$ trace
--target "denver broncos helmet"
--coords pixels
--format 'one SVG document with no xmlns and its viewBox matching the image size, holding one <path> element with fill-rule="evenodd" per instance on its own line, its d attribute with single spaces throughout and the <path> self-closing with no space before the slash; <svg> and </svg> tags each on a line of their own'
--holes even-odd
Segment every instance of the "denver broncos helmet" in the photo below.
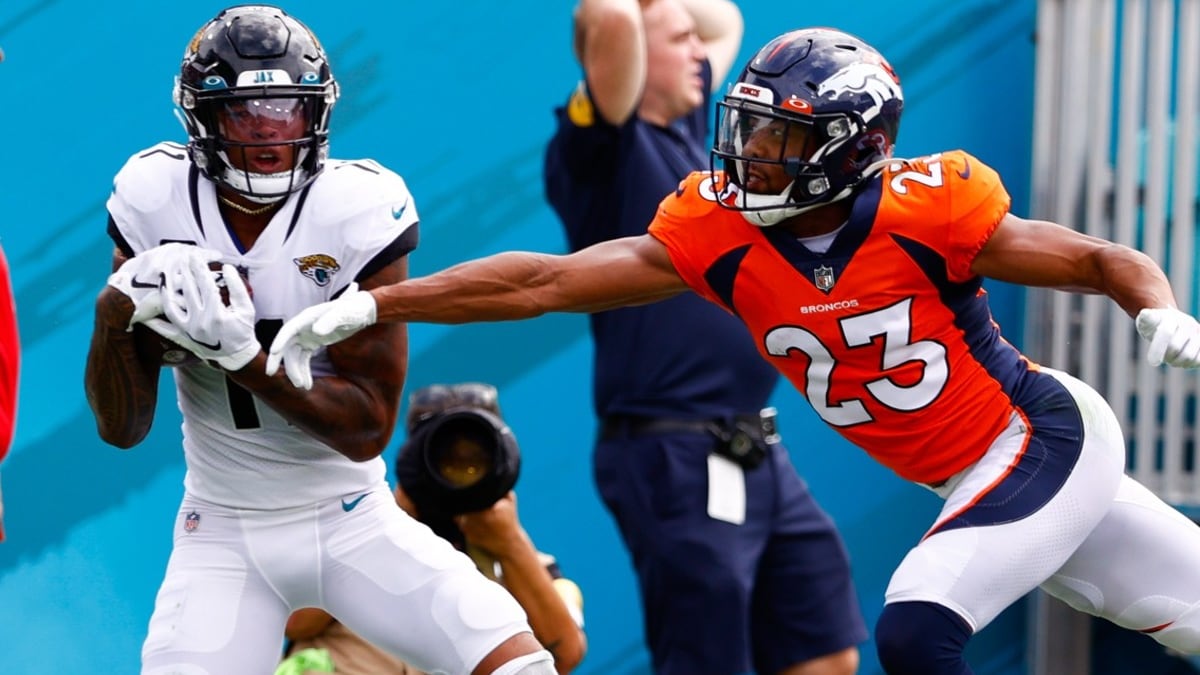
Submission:
<svg viewBox="0 0 1200 675">
<path fill-rule="evenodd" d="M 189 153 L 194 164 L 204 176 L 259 203 L 272 203 L 306 186 L 321 172 L 328 155 L 328 132 L 330 112 L 340 93 L 324 50 L 309 28 L 279 8 L 263 5 L 242 5 L 224 10 L 200 29 L 186 48 L 173 97 L 189 137 Z M 234 142 L 223 133 L 218 114 L 236 109 L 242 117 L 252 116 L 284 121 L 303 118 L 304 130 L 299 138 L 258 142 Z M 295 161 L 290 169 L 272 173 L 257 173 L 233 167 L 229 153 L 271 146 L 290 145 L 295 148 Z"/>
<path fill-rule="evenodd" d="M 742 212 L 748 221 L 759 226 L 770 226 L 815 207 L 849 196 L 859 184 L 879 169 L 879 162 L 892 156 L 904 100 L 898 78 L 882 54 L 855 36 L 825 27 L 792 31 L 770 41 L 750 60 L 733 86 L 718 104 L 718 124 L 711 157 L 713 170 L 723 168 L 731 182 L 719 203 Z M 744 188 L 755 163 L 779 164 L 793 180 L 780 194 L 756 194 Z M 752 136 L 768 127 L 779 136 L 805 139 L 802 143 L 784 142 L 773 157 L 746 148 Z"/>
</svg>

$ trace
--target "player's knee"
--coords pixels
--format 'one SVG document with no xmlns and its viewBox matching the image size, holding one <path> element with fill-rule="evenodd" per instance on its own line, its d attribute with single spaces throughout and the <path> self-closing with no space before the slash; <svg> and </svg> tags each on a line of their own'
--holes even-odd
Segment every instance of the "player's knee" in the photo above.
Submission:
<svg viewBox="0 0 1200 675">
<path fill-rule="evenodd" d="M 964 620 L 946 607 L 928 602 L 900 602 L 886 605 L 877 623 L 875 639 L 880 663 L 889 675 L 959 675 L 970 672 L 963 657 L 963 650 L 972 632 Z"/>
<path fill-rule="evenodd" d="M 1178 652 L 1191 655 L 1200 654 L 1200 603 L 1191 607 L 1180 615 L 1177 619 L 1165 627 L 1157 630 L 1145 631 L 1159 643 Z"/>
<path fill-rule="evenodd" d="M 517 657 L 503 664 L 493 671 L 491 675 L 557 675 L 552 655 L 546 649 Z"/>
</svg>

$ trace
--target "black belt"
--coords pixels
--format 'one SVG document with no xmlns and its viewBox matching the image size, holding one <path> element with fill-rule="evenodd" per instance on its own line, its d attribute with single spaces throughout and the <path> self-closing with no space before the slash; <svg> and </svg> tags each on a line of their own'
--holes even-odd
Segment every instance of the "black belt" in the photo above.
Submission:
<svg viewBox="0 0 1200 675">
<path fill-rule="evenodd" d="M 718 431 L 723 425 L 716 420 L 634 416 L 626 415 L 613 415 L 604 417 L 600 425 L 600 440 L 611 440 L 661 434 L 685 433 L 716 436 Z M 737 415 L 736 420 L 757 424 L 759 420 L 759 414 Z"/>
<path fill-rule="evenodd" d="M 708 436 L 714 440 L 713 452 L 732 460 L 746 469 L 753 469 L 760 465 L 769 454 L 769 444 L 781 442 L 775 426 L 775 408 L 765 408 L 759 414 L 739 415 L 732 418 L 705 420 L 697 420 L 621 415 L 609 416 L 603 419 L 600 428 L 600 440 L 605 441 L 627 439 L 654 434 L 688 433 Z"/>
<path fill-rule="evenodd" d="M 712 434 L 712 423 L 707 420 L 696 420 L 650 417 L 620 416 L 608 416 L 603 419 L 600 426 L 600 440 L 611 440 L 659 434 L 683 433 L 700 434 Z"/>
</svg>

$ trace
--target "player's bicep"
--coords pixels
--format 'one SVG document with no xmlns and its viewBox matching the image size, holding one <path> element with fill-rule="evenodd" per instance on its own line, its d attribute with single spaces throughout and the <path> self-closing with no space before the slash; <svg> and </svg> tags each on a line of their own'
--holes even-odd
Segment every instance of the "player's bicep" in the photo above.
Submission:
<svg viewBox="0 0 1200 675">
<path fill-rule="evenodd" d="M 1093 292 L 1102 283 L 1096 257 L 1108 243 L 1051 222 L 1024 219 L 1010 213 L 1005 215 L 972 263 L 971 271 L 978 275 L 1016 284 Z"/>
</svg>

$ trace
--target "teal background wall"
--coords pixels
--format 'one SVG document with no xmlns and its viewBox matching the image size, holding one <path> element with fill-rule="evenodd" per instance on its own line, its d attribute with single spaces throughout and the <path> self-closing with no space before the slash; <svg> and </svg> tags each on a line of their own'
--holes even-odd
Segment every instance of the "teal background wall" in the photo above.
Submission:
<svg viewBox="0 0 1200 675">
<path fill-rule="evenodd" d="M 171 86 L 184 46 L 197 28 L 225 5 L 217 2 L 5 0 L 0 6 L 3 160 L 0 167 L 0 241 L 11 259 L 25 356 L 16 444 L 2 468 L 8 540 L 0 549 L 0 671 L 19 674 L 136 673 L 142 637 L 165 561 L 183 474 L 177 410 L 165 395 L 151 437 L 131 452 L 100 443 L 81 388 L 94 299 L 107 273 L 111 244 L 105 235 L 105 203 L 114 173 L 130 154 L 160 140 L 186 140 L 172 113 Z M 375 158 L 406 176 L 422 214 L 422 244 L 411 260 L 414 275 L 505 249 L 564 250 L 559 226 L 541 197 L 541 151 L 552 130 L 551 108 L 563 102 L 580 73 L 569 51 L 571 2 L 365 3 L 298 0 L 285 5 L 323 38 L 344 94 L 334 113 L 333 155 Z M 554 553 L 585 593 L 590 651 L 579 674 L 649 673 L 629 560 L 593 488 L 591 476 L 590 345 L 584 316 L 550 316 L 527 322 L 461 327 L 413 326 L 410 388 L 436 381 L 486 380 L 499 384 L 503 408 L 525 451 L 525 470 L 519 486 L 521 514 L 539 546 Z M 1005 175 L 1018 214 L 1027 207 L 1036 0 L 860 0 L 848 3 L 742 1 L 747 31 L 741 62 L 777 33 L 807 25 L 833 25 L 860 35 L 883 50 L 901 75 L 908 99 L 897 154 L 910 156 L 963 146 Z M 846 535 L 864 612 L 874 622 L 892 568 L 923 532 L 939 506 L 933 495 L 896 478 L 822 426 L 795 392 L 781 387 L 774 398 L 797 465 Z M 1019 604 L 978 637 L 969 648 L 977 673 L 1022 674 L 1024 614 Z M 992 287 L 993 305 L 1009 339 L 1020 342 L 1023 297 L 1010 288 Z M 871 643 L 866 645 L 862 674 L 880 673 Z M 385 455 L 390 465 L 399 437 Z"/>
</svg>

